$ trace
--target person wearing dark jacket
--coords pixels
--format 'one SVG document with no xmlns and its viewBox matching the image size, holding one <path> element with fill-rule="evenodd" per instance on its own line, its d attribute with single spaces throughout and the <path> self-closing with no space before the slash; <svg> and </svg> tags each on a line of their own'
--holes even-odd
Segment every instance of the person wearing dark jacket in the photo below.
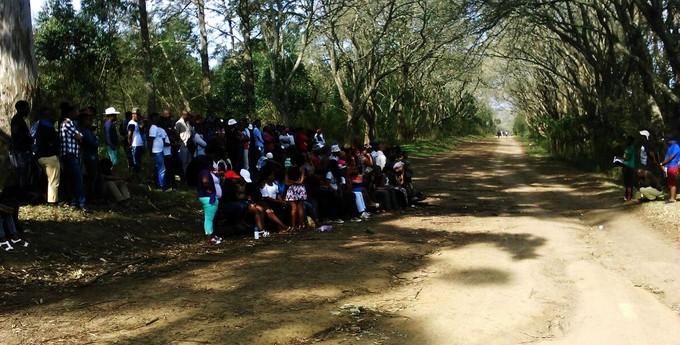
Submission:
<svg viewBox="0 0 680 345">
<path fill-rule="evenodd" d="M 60 140 L 58 132 L 54 129 L 54 123 L 56 120 L 56 112 L 52 109 L 47 108 L 40 111 L 40 119 L 35 133 L 36 147 L 35 158 L 44 171 L 48 181 L 47 192 L 47 200 L 48 204 L 56 204 L 58 201 L 58 193 L 60 182 L 60 171 L 61 167 L 59 159 Z"/>
<path fill-rule="evenodd" d="M 11 119 L 11 136 L 12 150 L 18 172 L 18 184 L 25 189 L 31 185 L 31 168 L 33 165 L 33 157 L 31 153 L 31 148 L 33 141 L 27 124 L 26 119 L 30 112 L 29 102 L 22 100 L 15 103 L 15 108 L 17 112 Z"/>
</svg>

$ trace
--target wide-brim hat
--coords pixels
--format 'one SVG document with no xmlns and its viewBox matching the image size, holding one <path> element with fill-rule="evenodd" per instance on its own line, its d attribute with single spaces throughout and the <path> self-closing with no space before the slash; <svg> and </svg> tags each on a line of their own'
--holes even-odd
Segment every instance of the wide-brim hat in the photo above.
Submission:
<svg viewBox="0 0 680 345">
<path fill-rule="evenodd" d="M 110 107 L 105 109 L 104 115 L 108 116 L 111 115 L 118 115 L 121 113 L 117 111 L 116 110 L 114 107 Z"/>
</svg>

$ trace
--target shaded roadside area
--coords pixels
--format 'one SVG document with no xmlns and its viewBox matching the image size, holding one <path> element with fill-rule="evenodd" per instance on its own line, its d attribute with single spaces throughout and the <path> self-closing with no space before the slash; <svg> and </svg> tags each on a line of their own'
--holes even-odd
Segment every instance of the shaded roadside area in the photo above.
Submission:
<svg viewBox="0 0 680 345">
<path fill-rule="evenodd" d="M 223 246 L 207 248 L 200 242 L 198 218 L 189 191 L 176 200 L 152 199 L 153 207 L 143 207 L 146 201 L 139 201 L 139 212 L 134 214 L 99 212 L 85 219 L 35 219 L 28 223 L 33 231 L 49 231 L 48 240 L 36 240 L 35 256 L 4 257 L 3 265 L 15 267 L 2 273 L 5 300 L 0 307 L 0 336 L 14 343 L 164 343 L 303 344 L 318 342 L 364 344 L 413 344 L 431 325 L 402 311 L 415 306 L 430 275 L 454 285 L 459 293 L 512 290 L 518 281 L 543 277 L 529 277 L 524 271 L 541 272 L 546 260 L 557 267 L 549 253 L 560 244 L 533 228 L 511 228 L 510 219 L 534 220 L 537 226 L 547 226 L 555 216 L 569 220 L 561 227 L 577 226 L 580 217 L 595 206 L 604 210 L 618 206 L 608 201 L 617 193 L 606 184 L 612 182 L 549 162 L 534 161 L 516 153 L 516 142 L 491 140 L 465 143 L 457 152 L 432 158 L 414 160 L 416 183 L 429 197 L 426 204 L 402 212 L 372 217 L 372 221 L 334 226 L 332 231 L 273 236 L 256 242 L 249 238 L 230 238 Z M 54 264 L 57 268 L 43 277 L 15 275 L 18 270 Z M 452 262 L 473 255 L 487 256 L 485 265 L 455 266 Z M 505 266 L 493 265 L 494 260 L 504 260 Z M 446 269 L 431 269 L 444 264 Z"/>
</svg>

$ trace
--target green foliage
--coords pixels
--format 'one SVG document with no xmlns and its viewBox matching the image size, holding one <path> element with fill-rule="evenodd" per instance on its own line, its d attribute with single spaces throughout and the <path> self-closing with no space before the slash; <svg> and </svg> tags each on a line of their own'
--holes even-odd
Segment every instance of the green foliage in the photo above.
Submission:
<svg viewBox="0 0 680 345">
<path fill-rule="evenodd" d="M 468 54 L 474 38 L 466 28 L 457 4 L 431 0 L 420 3 L 408 3 L 396 0 L 337 4 L 347 10 L 354 7 L 366 9 L 357 25 L 371 27 L 371 32 L 342 28 L 343 34 L 357 37 L 356 51 L 343 51 L 347 59 L 340 62 L 342 89 L 338 90 L 329 62 L 328 47 L 322 28 L 329 25 L 323 15 L 309 25 L 307 21 L 316 9 L 311 2 L 290 0 L 282 2 L 251 2 L 248 11 L 235 11 L 236 2 L 207 1 L 206 5 L 222 15 L 229 28 L 222 27 L 222 23 L 211 23 L 210 33 L 221 32 L 221 38 L 208 43 L 223 55 L 212 56 L 211 87 L 206 99 L 203 95 L 196 3 L 155 2 L 149 20 L 154 89 L 159 108 L 170 108 L 175 116 L 184 108 L 220 118 L 244 118 L 250 109 L 245 92 L 243 34 L 239 16 L 249 15 L 253 70 L 255 75 L 255 116 L 266 122 L 286 122 L 291 126 L 323 127 L 328 136 L 340 140 L 349 132 L 354 132 L 358 141 L 371 129 L 371 138 L 394 142 L 450 135 L 489 133 L 493 127 L 492 110 L 476 97 L 471 81 L 477 77 L 477 64 Z M 99 109 L 112 106 L 124 111 L 147 104 L 143 49 L 138 26 L 139 11 L 135 2 L 120 0 L 82 0 L 82 11 L 75 11 L 70 0 L 50 0 L 38 19 L 35 33 L 36 51 L 40 69 L 40 99 L 43 104 L 54 106 L 67 99 L 80 107 L 92 105 Z M 360 115 L 352 120 L 340 92 L 359 95 L 356 105 Z M 376 17 L 390 20 L 388 34 L 383 36 L 381 24 Z M 389 18 L 385 8 L 395 8 L 394 18 Z M 341 21 L 353 20 L 340 14 Z M 324 1 L 317 6 L 332 5 Z"/>
<path fill-rule="evenodd" d="M 38 103 L 55 105 L 64 100 L 72 101 L 77 104 L 98 104 L 106 100 L 106 88 L 101 86 L 106 83 L 105 75 L 108 66 L 117 65 L 116 57 L 109 48 L 116 39 L 100 29 L 86 17 L 75 12 L 69 0 L 52 0 L 47 3 L 47 12 L 42 12 L 37 21 L 38 29 L 35 34 L 35 46 L 40 72 L 39 76 L 41 88 L 38 97 Z"/>
</svg>

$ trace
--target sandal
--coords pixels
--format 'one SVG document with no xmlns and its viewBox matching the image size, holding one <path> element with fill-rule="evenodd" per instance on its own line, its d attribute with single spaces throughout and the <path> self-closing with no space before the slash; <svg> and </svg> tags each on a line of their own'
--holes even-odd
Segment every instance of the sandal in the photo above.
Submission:
<svg viewBox="0 0 680 345">
<path fill-rule="evenodd" d="M 9 242 L 10 241 L 6 241 L 4 242 L 0 242 L 0 249 L 1 249 L 7 252 L 12 252 L 14 249 Z"/>
<path fill-rule="evenodd" d="M 12 238 L 11 243 L 16 247 L 28 247 L 29 245 L 29 243 L 22 239 L 15 240 L 13 239 Z"/>
</svg>

